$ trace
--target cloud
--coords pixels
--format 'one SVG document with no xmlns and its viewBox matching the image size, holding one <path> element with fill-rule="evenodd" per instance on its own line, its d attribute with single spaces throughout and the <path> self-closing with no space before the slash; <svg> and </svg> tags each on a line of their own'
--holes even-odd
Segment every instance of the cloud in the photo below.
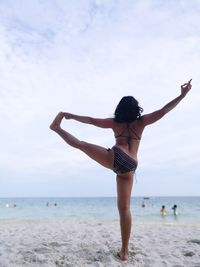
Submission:
<svg viewBox="0 0 200 267">
<path fill-rule="evenodd" d="M 143 136 L 139 154 L 141 165 L 144 169 L 145 176 L 157 165 L 162 173 L 167 170 L 168 166 L 174 166 L 174 172 L 179 171 L 184 167 L 187 173 L 190 169 L 195 177 L 199 169 L 197 161 L 199 147 L 196 140 L 200 132 L 196 119 L 199 114 L 199 107 L 200 96 L 196 88 L 200 81 L 198 72 L 200 39 L 199 34 L 199 2 L 177 1 L 78 1 L 72 2 L 52 1 L 33 1 L 29 3 L 25 1 L 1 1 L 0 8 L 0 109 L 1 113 L 0 122 L 3 126 L 1 132 L 1 169 L 8 173 L 8 179 L 27 175 L 50 176 L 56 181 L 56 176 L 68 170 L 64 165 L 67 159 L 67 164 L 72 170 L 76 168 L 76 177 L 82 176 L 86 168 L 89 172 L 88 176 L 98 169 L 85 155 L 68 147 L 49 130 L 48 126 L 57 112 L 64 110 L 74 113 L 99 117 L 111 117 L 120 98 L 125 95 L 134 95 L 141 103 L 146 113 L 161 107 L 179 94 L 180 83 L 193 77 L 193 88 L 190 95 L 173 111 L 157 124 L 148 127 Z M 106 147 L 111 147 L 114 140 L 112 132 L 69 121 L 62 124 L 65 128 L 81 139 L 96 143 Z M 155 175 L 153 179 L 157 181 L 159 174 Z M 175 177 L 176 181 L 181 181 L 181 177 Z M 166 192 L 171 189 L 166 186 Z"/>
</svg>

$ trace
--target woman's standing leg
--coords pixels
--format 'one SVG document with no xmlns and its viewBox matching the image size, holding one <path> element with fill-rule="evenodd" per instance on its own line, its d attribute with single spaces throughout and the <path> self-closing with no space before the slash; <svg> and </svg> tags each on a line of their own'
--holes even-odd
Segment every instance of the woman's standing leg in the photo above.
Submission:
<svg viewBox="0 0 200 267">
<path fill-rule="evenodd" d="M 121 250 L 119 253 L 121 260 L 127 260 L 128 258 L 128 247 L 131 230 L 132 218 L 131 219 L 130 205 L 131 193 L 133 182 L 133 175 L 134 174 L 130 173 L 122 176 L 118 175 L 117 176 L 117 185 L 118 203 L 118 207 L 120 218 L 121 235 L 122 241 L 122 245 Z"/>
</svg>

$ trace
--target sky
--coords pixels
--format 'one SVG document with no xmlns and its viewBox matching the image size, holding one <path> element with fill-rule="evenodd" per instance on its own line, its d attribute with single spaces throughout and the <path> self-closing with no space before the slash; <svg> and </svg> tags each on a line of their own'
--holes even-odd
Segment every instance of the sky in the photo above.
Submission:
<svg viewBox="0 0 200 267">
<path fill-rule="evenodd" d="M 0 197 L 73 197 L 116 196 L 116 187 L 115 174 L 94 162 L 80 151 L 68 146 L 53 132 L 49 130 L 49 126 L 56 114 L 60 111 L 100 118 L 112 117 L 117 104 L 123 95 L 133 95 L 144 109 L 144 114 L 160 108 L 180 94 L 180 85 L 193 78 L 192 89 L 176 108 L 156 123 L 146 128 L 140 145 L 139 160 L 132 196 L 200 195 L 200 144 L 199 140 L 200 132 L 199 120 L 200 112 L 199 104 L 200 100 L 199 88 L 200 80 L 199 70 L 200 60 L 200 23 L 199 18 L 200 4 L 198 0 L 171 0 L 166 1 L 152 0 L 147 1 L 131 0 L 79 0 L 75 1 L 57 0 L 0 0 L 0 134 Z M 114 137 L 111 129 L 103 129 L 70 120 L 62 122 L 62 127 L 80 139 L 108 148 L 114 145 Z"/>
</svg>

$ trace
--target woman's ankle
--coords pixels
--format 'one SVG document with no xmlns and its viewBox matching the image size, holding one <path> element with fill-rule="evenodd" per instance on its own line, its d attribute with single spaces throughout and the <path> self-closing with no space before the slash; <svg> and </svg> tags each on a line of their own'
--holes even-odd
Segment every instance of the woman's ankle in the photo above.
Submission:
<svg viewBox="0 0 200 267">
<path fill-rule="evenodd" d="M 123 248 L 122 246 L 121 251 L 122 253 L 127 254 L 128 254 L 128 248 Z"/>
</svg>

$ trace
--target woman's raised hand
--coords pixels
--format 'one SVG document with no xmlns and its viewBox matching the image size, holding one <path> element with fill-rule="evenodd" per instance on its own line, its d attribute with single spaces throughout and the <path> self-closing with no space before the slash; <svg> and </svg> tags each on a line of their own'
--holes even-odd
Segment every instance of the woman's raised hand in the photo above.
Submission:
<svg viewBox="0 0 200 267">
<path fill-rule="evenodd" d="M 191 79 L 188 81 L 189 82 L 182 85 L 181 86 L 181 95 L 185 96 L 189 91 L 192 87 L 191 83 L 192 79 Z"/>
<path fill-rule="evenodd" d="M 64 112 L 64 115 L 65 119 L 72 119 L 72 114 L 70 113 Z"/>
</svg>

